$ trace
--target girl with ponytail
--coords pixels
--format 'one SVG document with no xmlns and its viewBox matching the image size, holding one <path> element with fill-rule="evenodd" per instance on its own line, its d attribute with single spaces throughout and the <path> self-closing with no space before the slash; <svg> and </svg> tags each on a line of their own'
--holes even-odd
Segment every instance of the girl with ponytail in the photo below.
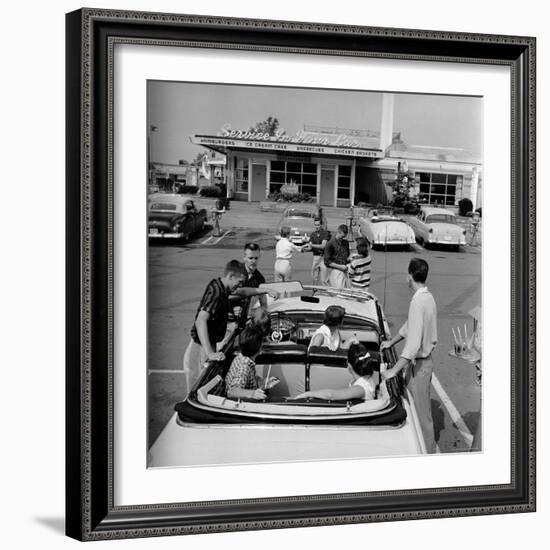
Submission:
<svg viewBox="0 0 550 550">
<path fill-rule="evenodd" d="M 379 370 L 380 364 L 379 355 L 375 352 L 369 352 L 363 344 L 356 342 L 351 344 L 348 350 L 348 370 L 353 379 L 348 388 L 336 389 L 327 389 L 308 391 L 297 395 L 294 399 L 309 398 L 318 398 L 328 400 L 338 400 L 359 399 L 370 400 L 376 398 L 377 386 L 374 377 L 374 371 Z"/>
</svg>

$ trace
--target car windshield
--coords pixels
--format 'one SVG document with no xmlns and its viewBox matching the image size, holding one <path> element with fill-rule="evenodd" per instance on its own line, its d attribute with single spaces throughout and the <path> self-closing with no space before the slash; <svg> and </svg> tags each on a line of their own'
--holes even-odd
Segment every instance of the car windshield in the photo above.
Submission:
<svg viewBox="0 0 550 550">
<path fill-rule="evenodd" d="M 426 222 L 427 223 L 455 223 L 455 219 L 454 215 L 450 214 L 432 214 L 427 217 Z"/>
<path fill-rule="evenodd" d="M 296 209 L 290 209 L 292 210 L 287 210 L 285 214 L 285 217 L 298 217 L 309 218 L 313 218 L 315 217 L 315 213 L 311 211 L 300 210 Z"/>
<path fill-rule="evenodd" d="M 295 323 L 301 327 L 310 326 L 315 326 L 316 329 L 324 323 L 324 311 L 307 311 L 289 311 L 285 312 Z M 340 330 L 345 331 L 361 330 L 362 331 L 376 331 L 375 325 L 371 322 L 365 319 L 345 314 L 343 323 Z"/>
<path fill-rule="evenodd" d="M 172 203 L 152 203 L 150 207 L 150 210 L 161 210 L 176 211 L 177 209 L 177 205 Z"/>
</svg>

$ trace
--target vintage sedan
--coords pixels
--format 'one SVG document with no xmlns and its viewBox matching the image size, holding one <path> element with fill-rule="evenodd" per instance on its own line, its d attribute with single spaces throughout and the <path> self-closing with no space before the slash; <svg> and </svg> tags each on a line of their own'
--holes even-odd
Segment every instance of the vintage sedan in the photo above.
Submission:
<svg viewBox="0 0 550 550">
<path fill-rule="evenodd" d="M 345 350 L 331 351 L 323 347 L 308 347 L 313 332 L 322 324 L 324 311 L 330 305 L 339 304 L 347 310 L 341 331 L 343 338 L 355 337 L 374 354 L 379 353 L 380 342 L 389 335 L 388 326 L 376 297 L 368 292 L 336 289 L 325 287 L 302 287 L 301 282 L 294 282 L 264 285 L 279 291 L 280 298 L 267 304 L 272 328 L 255 360 L 257 377 L 264 379 L 278 378 L 279 383 L 269 390 L 265 400 L 231 399 L 225 393 L 224 380 L 235 352 L 235 340 L 243 325 L 242 318 L 233 336 L 224 347 L 225 361 L 208 363 L 186 399 L 175 405 L 175 413 L 150 449 L 148 459 L 149 467 L 219 464 L 413 455 L 422 454 L 426 451 L 413 400 L 399 376 L 383 382 L 377 372 L 378 392 L 374 400 L 327 400 L 316 398 L 295 398 L 306 390 L 347 387 L 353 380 L 348 370 Z M 396 359 L 395 351 L 384 351 L 382 368 L 393 365 Z"/>
<path fill-rule="evenodd" d="M 409 222 L 413 229 L 418 242 L 426 247 L 433 245 L 444 245 L 453 247 L 457 251 L 461 245 L 466 245 L 466 230 L 457 224 L 457 219 L 454 213 L 446 209 L 434 207 L 421 207 L 420 211 L 417 216 L 410 219 Z"/>
<path fill-rule="evenodd" d="M 202 231 L 207 218 L 207 210 L 198 208 L 192 199 L 177 194 L 159 193 L 149 195 L 148 206 L 148 235 L 150 239 L 188 239 L 190 235 Z"/>
<path fill-rule="evenodd" d="M 319 208 L 316 204 L 300 203 L 301 204 L 290 205 L 284 210 L 280 221 L 277 228 L 277 233 L 280 233 L 281 228 L 285 226 L 289 227 L 291 231 L 289 238 L 291 242 L 299 246 L 306 244 L 309 240 L 310 233 L 314 231 L 314 219 L 317 217 L 321 218 L 321 212 Z"/>
<path fill-rule="evenodd" d="M 394 215 L 393 209 L 384 207 L 368 209 L 366 216 L 360 218 L 358 223 L 361 236 L 367 239 L 372 247 L 397 246 L 408 246 L 415 243 L 415 235 L 413 230 L 404 219 Z"/>
</svg>

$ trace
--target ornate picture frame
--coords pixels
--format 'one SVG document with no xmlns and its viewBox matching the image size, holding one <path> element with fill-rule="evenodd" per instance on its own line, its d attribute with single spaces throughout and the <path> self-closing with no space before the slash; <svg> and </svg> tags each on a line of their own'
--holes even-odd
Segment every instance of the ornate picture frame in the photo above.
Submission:
<svg viewBox="0 0 550 550">
<path fill-rule="evenodd" d="M 530 37 L 488 35 L 183 15 L 83 9 L 67 14 L 66 60 L 67 64 L 67 231 L 66 254 L 67 263 L 66 458 L 66 535 L 82 540 L 93 540 L 401 520 L 535 511 L 535 462 L 535 39 Z M 115 471 L 114 440 L 116 436 L 113 416 L 116 331 L 114 304 L 114 218 L 115 152 L 113 146 L 113 84 L 115 76 L 114 49 L 116 44 L 136 44 L 153 47 L 174 46 L 253 51 L 360 57 L 507 66 L 511 75 L 511 288 L 511 446 L 510 483 L 499 484 L 357 493 L 320 494 L 194 502 L 164 503 L 146 502 L 130 506 L 116 506 L 114 496 Z"/>
</svg>

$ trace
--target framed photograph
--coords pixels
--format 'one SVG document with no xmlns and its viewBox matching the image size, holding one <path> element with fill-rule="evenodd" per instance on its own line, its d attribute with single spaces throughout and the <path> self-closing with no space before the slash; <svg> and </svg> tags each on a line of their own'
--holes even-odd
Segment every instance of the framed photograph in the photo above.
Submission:
<svg viewBox="0 0 550 550">
<path fill-rule="evenodd" d="M 67 442 L 66 533 L 80 541 L 535 511 L 535 38 L 90 9 L 67 13 Z"/>
</svg>

